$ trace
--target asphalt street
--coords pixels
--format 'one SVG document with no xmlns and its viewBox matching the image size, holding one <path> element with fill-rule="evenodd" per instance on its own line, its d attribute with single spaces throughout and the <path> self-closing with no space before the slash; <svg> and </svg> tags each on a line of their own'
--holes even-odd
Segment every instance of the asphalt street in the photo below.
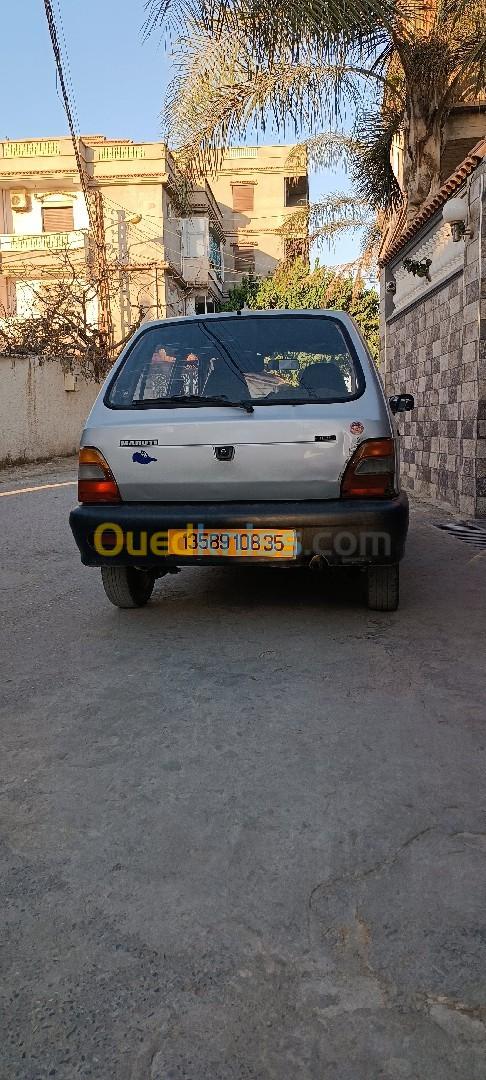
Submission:
<svg viewBox="0 0 486 1080">
<path fill-rule="evenodd" d="M 0 1080 L 348 1080 L 484 1080 L 486 1073 L 486 767 L 485 650 L 486 554 L 435 528 L 448 514 L 415 509 L 402 574 L 402 605 L 394 615 L 367 612 L 352 574 L 346 581 L 299 570 L 192 568 L 158 583 L 152 603 L 143 611 L 118 611 L 104 597 L 98 571 L 82 567 L 67 522 L 75 497 L 73 461 L 13 470 L 0 476 L 1 619 Z"/>
</svg>

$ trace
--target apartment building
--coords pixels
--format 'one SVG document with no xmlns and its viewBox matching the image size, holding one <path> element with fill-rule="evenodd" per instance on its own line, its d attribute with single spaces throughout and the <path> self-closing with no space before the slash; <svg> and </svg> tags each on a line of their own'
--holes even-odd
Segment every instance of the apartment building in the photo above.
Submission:
<svg viewBox="0 0 486 1080">
<path fill-rule="evenodd" d="M 226 289 L 249 273 L 264 276 L 273 271 L 278 263 L 286 257 L 307 251 L 307 223 L 305 214 L 298 215 L 300 227 L 289 230 L 292 235 L 285 235 L 291 217 L 295 219 L 297 210 L 306 210 L 309 197 L 307 159 L 305 154 L 296 152 L 296 148 L 291 146 L 274 145 L 257 147 L 249 146 L 229 148 L 222 157 L 217 175 L 210 177 L 211 187 L 222 212 L 223 226 L 226 237 L 225 262 Z"/>
<path fill-rule="evenodd" d="M 306 225 L 300 237 L 286 237 L 282 230 L 295 210 L 308 204 L 307 162 L 297 158 L 290 147 L 274 146 L 233 148 L 225 152 L 218 175 L 194 185 L 181 203 L 181 191 L 175 159 L 163 143 L 136 143 L 97 135 L 78 138 L 76 154 L 70 137 L 0 142 L 0 316 L 27 315 L 36 309 L 36 300 L 44 284 L 68 272 L 88 274 L 92 241 L 88 211 L 80 179 L 79 163 L 89 191 L 100 194 L 107 267 L 110 275 L 112 314 L 116 339 L 124 336 L 142 309 L 146 319 L 218 310 L 231 285 L 250 272 L 263 276 L 272 271 L 281 259 L 306 244 Z"/>
<path fill-rule="evenodd" d="M 175 162 L 164 144 L 109 140 L 102 136 L 84 136 L 78 140 L 77 148 L 89 191 L 101 193 L 106 256 L 111 284 L 113 322 L 116 338 L 123 337 L 142 308 L 147 318 L 186 314 L 198 309 L 215 310 L 223 299 L 223 246 L 225 240 L 221 215 L 208 183 L 190 195 L 188 208 L 181 209 Z M 42 285 L 66 274 L 66 267 L 79 275 L 88 273 L 90 241 L 89 217 L 71 138 L 45 139 L 0 142 L 0 310 L 3 315 L 27 315 L 33 311 Z"/>
</svg>

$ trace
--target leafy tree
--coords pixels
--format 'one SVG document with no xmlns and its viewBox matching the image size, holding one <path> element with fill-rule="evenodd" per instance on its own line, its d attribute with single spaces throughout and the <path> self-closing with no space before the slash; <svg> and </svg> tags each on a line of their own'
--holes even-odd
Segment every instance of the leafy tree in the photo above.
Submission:
<svg viewBox="0 0 486 1080">
<path fill-rule="evenodd" d="M 283 263 L 268 277 L 260 280 L 244 278 L 241 285 L 232 290 L 224 310 L 236 310 L 245 306 L 255 309 L 325 309 L 345 310 L 357 321 L 374 359 L 378 361 L 379 329 L 379 300 L 376 291 L 348 273 L 339 273 L 320 265 L 317 260 L 312 270 L 304 259 L 297 259 L 291 263 Z"/>
<path fill-rule="evenodd" d="M 222 307 L 222 311 L 235 311 L 240 310 L 246 307 L 253 307 L 260 283 L 260 279 L 251 273 L 247 276 L 243 276 L 241 282 L 234 285 L 229 291 L 228 298 Z"/>
<path fill-rule="evenodd" d="M 307 146 L 310 159 L 326 165 L 345 155 L 357 188 L 343 220 L 344 203 L 324 206 L 320 228 L 342 222 L 348 227 L 353 208 L 366 202 L 373 210 L 390 214 L 405 197 L 410 219 L 440 185 L 441 152 L 446 121 L 453 105 L 474 100 L 486 90 L 486 24 L 483 0 L 347 0 L 276 0 L 270 5 L 259 0 L 148 0 L 147 32 L 169 22 L 175 39 L 176 74 L 166 101 L 167 130 L 191 170 L 207 167 L 208 157 L 252 125 L 264 131 L 269 118 L 283 132 L 291 124 L 298 135 L 312 134 Z M 403 148 L 403 192 L 399 188 L 390 163 L 390 147 L 399 132 Z M 351 137 L 344 133 L 344 119 L 351 112 L 358 117 Z"/>
<path fill-rule="evenodd" d="M 117 302 L 120 288 L 118 270 L 106 271 L 103 277 L 95 273 L 88 274 L 86 266 L 73 263 L 68 248 L 57 253 L 59 261 L 54 279 L 32 282 L 32 269 L 26 264 L 23 274 L 18 274 L 18 280 L 22 280 L 32 306 L 31 315 L 13 316 L 0 309 L 0 354 L 9 356 L 36 355 L 40 362 L 58 361 L 66 372 L 74 368 L 88 381 L 101 382 L 111 367 L 115 356 L 142 321 L 145 311 L 141 303 L 137 306 L 136 317 L 129 331 L 122 339 L 111 342 L 106 331 L 100 325 L 99 315 L 102 290 L 112 305 Z"/>
</svg>

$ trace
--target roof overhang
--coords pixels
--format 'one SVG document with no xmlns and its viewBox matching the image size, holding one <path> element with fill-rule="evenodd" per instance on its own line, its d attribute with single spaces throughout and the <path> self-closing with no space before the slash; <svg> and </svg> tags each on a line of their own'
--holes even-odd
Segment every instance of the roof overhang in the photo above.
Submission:
<svg viewBox="0 0 486 1080">
<path fill-rule="evenodd" d="M 411 222 L 406 226 L 406 204 L 401 208 L 390 236 L 386 240 L 378 260 L 379 266 L 384 267 L 409 243 L 422 228 L 464 184 L 467 179 L 481 163 L 486 156 L 486 138 L 479 141 L 432 198 L 427 200 Z"/>
</svg>

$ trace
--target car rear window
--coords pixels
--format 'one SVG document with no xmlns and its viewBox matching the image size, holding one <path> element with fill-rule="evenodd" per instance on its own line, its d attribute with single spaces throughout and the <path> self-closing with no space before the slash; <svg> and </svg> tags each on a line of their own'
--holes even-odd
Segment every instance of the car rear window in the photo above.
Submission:
<svg viewBox="0 0 486 1080">
<path fill-rule="evenodd" d="M 160 323 L 139 335 L 110 385 L 104 401 L 113 408 L 135 408 L 139 405 L 159 407 L 170 404 L 195 404 L 206 399 L 221 399 L 235 402 L 248 401 L 255 405 L 320 401 L 345 401 L 359 395 L 364 387 L 362 372 L 350 341 L 339 320 L 330 316 L 245 316 Z"/>
</svg>

